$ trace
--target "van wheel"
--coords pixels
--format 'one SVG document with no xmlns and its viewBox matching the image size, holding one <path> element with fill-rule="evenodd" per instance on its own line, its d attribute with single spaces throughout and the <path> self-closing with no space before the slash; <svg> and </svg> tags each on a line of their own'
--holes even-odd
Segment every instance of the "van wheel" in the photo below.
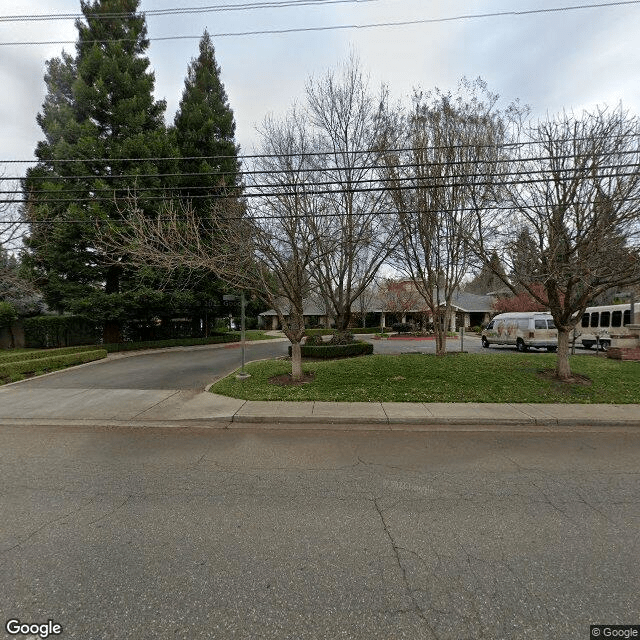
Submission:
<svg viewBox="0 0 640 640">
<path fill-rule="evenodd" d="M 610 345 L 610 342 L 606 340 L 602 341 L 600 341 L 600 347 L 603 352 L 607 352 Z"/>
<path fill-rule="evenodd" d="M 517 342 L 516 343 L 516 347 L 519 352 L 524 352 L 528 351 L 528 347 L 525 344 L 522 339 L 518 338 Z"/>
<path fill-rule="evenodd" d="M 487 336 L 482 336 L 482 347 L 485 348 L 489 348 L 489 343 L 486 337 Z"/>
</svg>

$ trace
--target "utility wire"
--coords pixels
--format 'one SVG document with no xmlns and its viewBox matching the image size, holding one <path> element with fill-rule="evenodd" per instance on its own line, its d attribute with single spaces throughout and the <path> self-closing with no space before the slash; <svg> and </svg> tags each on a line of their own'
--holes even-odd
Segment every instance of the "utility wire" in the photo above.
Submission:
<svg viewBox="0 0 640 640">
<path fill-rule="evenodd" d="M 298 217 L 301 221 L 312 218 L 335 218 L 344 217 L 344 213 L 321 213 L 319 214 L 275 214 L 236 216 L 229 216 L 224 219 L 228 220 L 248 221 L 255 220 L 285 220 Z M 127 223 L 127 219 L 105 219 L 93 217 L 89 217 L 85 219 L 64 219 L 54 218 L 45 220 L 41 219 L 23 220 L 21 224 L 29 225 L 38 224 L 88 224 L 103 223 L 108 224 Z M 524 205 L 511 205 L 507 206 L 499 205 L 490 205 L 482 207 L 482 211 L 506 211 L 517 212 L 517 211 L 547 208 L 545 204 L 531 204 Z M 441 213 L 453 213 L 476 212 L 479 207 L 462 207 L 453 209 L 437 209 Z M 164 217 L 160 216 L 148 219 L 153 222 L 169 222 L 176 219 L 181 220 L 189 219 L 182 216 L 174 217 Z M 375 216 L 396 216 L 400 213 L 396 211 L 381 211 L 375 212 Z M 415 215 L 424 214 L 424 211 L 416 210 L 404 210 L 399 212 L 405 215 Z M 15 224 L 15 221 L 5 220 L 0 219 L 0 224 Z M 629 202 L 640 202 L 640 198 L 631 198 L 623 200 Z M 588 202 L 576 202 L 575 205 L 582 206 L 592 204 Z"/>
<path fill-rule="evenodd" d="M 277 8 L 283 8 L 343 4 L 355 4 L 381 1 L 378 0 L 275 0 L 264 2 L 251 2 L 234 5 L 228 4 L 222 4 L 197 7 L 178 7 L 162 9 L 154 9 L 142 10 L 135 13 L 129 12 L 79 13 L 54 13 L 42 14 L 0 15 L 0 22 L 29 22 L 84 19 L 100 20 L 123 19 L 140 16 L 149 17 L 191 14 L 197 14 L 236 11 L 244 11 Z"/>
<path fill-rule="evenodd" d="M 413 175 L 360 178 L 349 180 L 349 184 L 359 184 L 387 182 L 412 182 L 429 183 L 437 181 L 447 181 L 453 179 L 464 179 L 468 182 L 439 184 L 431 185 L 436 187 L 462 186 L 471 182 L 476 186 L 497 184 L 496 180 L 500 181 L 500 185 L 537 182 L 562 181 L 573 181 L 574 177 L 551 176 L 547 179 L 522 181 L 518 180 L 507 181 L 503 179 L 519 176 L 527 176 L 551 173 L 546 168 L 532 171 L 518 171 L 500 172 L 495 175 L 496 179 L 487 182 L 478 182 L 476 178 L 485 178 L 485 174 L 470 173 L 441 175 Z M 170 192 L 209 190 L 214 191 L 224 189 L 225 185 L 177 185 L 179 186 L 135 187 L 130 186 L 118 187 L 107 187 L 96 189 L 65 189 L 39 189 L 32 192 L 36 198 L 43 194 L 52 194 L 65 195 L 90 191 L 94 193 L 111 193 L 124 191 L 129 192 L 135 191 L 144 193 L 161 191 Z M 273 189 L 292 188 L 296 187 L 302 190 L 322 186 L 340 185 L 347 181 L 329 180 L 331 181 L 293 182 L 286 182 L 259 184 L 250 184 L 236 187 L 228 186 L 228 190 Z M 598 179 L 635 176 L 637 172 L 624 173 L 620 171 L 594 176 L 591 168 L 570 167 L 560 172 L 588 172 L 590 178 Z M 595 168 L 599 171 L 613 169 L 640 169 L 640 163 L 626 163 L 628 164 L 604 165 Z M 0 194 L 24 194 L 22 189 L 0 190 Z M 405 165 L 405 167 L 417 167 L 421 165 Z"/>
<path fill-rule="evenodd" d="M 448 17 L 373 23 L 318 26 L 314 27 L 301 27 L 233 32 L 222 32 L 209 35 L 214 38 L 237 37 L 264 35 L 276 35 L 306 32 L 316 32 L 340 30 L 367 29 L 385 27 L 396 27 L 461 21 L 466 20 L 502 17 L 526 16 L 538 14 L 548 14 L 580 10 L 635 5 L 640 4 L 640 0 L 620 0 L 613 2 L 604 2 L 593 4 L 585 4 L 538 9 L 514 11 L 504 11 L 473 14 L 465 14 Z M 0 46 L 59 45 L 76 44 L 76 40 L 51 40 L 49 41 L 28 41 L 0 42 Z M 195 40 L 200 40 L 201 36 L 178 35 L 148 38 L 149 41 Z M 137 42 L 137 39 L 121 38 L 119 39 L 84 40 L 82 44 L 98 44 L 132 42 Z"/>
<path fill-rule="evenodd" d="M 430 177 L 420 178 L 420 184 L 372 187 L 342 187 L 334 189 L 315 189 L 313 182 L 309 185 L 293 185 L 298 190 L 290 191 L 274 191 L 263 193 L 243 193 L 239 199 L 258 198 L 308 197 L 322 195 L 337 195 L 363 193 L 397 192 L 411 190 L 427 190 L 431 188 L 472 187 L 489 186 L 497 188 L 517 184 L 556 184 L 560 181 L 570 182 L 573 178 L 521 179 L 510 181 L 476 181 L 471 184 L 468 180 L 461 182 L 447 182 L 443 184 L 430 184 Z M 128 191 L 129 195 L 111 198 L 99 197 L 71 198 L 45 198 L 35 203 L 40 205 L 51 204 L 66 204 L 86 202 L 108 202 L 113 203 L 118 200 L 124 201 L 136 196 L 146 202 L 171 199 L 171 187 L 163 189 L 166 195 L 156 196 L 145 196 L 145 189 L 136 190 L 132 189 Z M 196 195 L 190 194 L 187 199 L 194 200 L 215 200 L 235 197 L 231 194 L 214 194 Z M 594 176 L 601 179 L 638 176 L 638 171 L 628 173 L 617 173 L 613 175 Z M 27 203 L 32 201 L 28 198 L 0 200 L 0 204 L 15 203 Z M 275 185 L 268 185 L 271 190 Z M 58 191 L 54 193 L 66 194 Z"/>
<path fill-rule="evenodd" d="M 348 157 L 365 154 L 382 156 L 388 154 L 418 151 L 461 149 L 507 149 L 533 145 L 546 146 L 546 141 L 534 140 L 526 140 L 497 144 L 457 144 L 391 148 L 382 150 L 368 149 L 356 149 L 325 151 L 278 153 L 222 155 L 206 156 L 166 156 L 111 158 L 70 158 L 50 159 L 39 161 L 35 159 L 0 159 L 0 164 L 46 164 L 140 162 L 215 160 L 222 160 L 233 159 L 242 160 L 295 158 L 333 156 Z M 590 142 L 596 140 L 615 140 L 640 137 L 640 130 L 621 134 L 605 136 L 580 137 L 553 140 L 553 144 L 584 142 Z M 612 155 L 616 153 L 631 153 L 636 151 L 605 152 L 603 155 Z M 486 162 L 500 159 L 496 158 L 479 160 Z M 593 155 L 585 151 L 585 156 Z M 472 162 L 473 158 L 462 162 Z M 579 157 L 578 153 L 570 157 Z"/>
</svg>

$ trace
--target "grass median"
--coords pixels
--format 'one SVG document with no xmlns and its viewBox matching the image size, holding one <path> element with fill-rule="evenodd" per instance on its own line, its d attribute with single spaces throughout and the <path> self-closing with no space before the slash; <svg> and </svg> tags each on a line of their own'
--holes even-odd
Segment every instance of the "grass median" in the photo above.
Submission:
<svg viewBox="0 0 640 640">
<path fill-rule="evenodd" d="M 271 379 L 290 372 L 290 362 L 279 360 L 262 361 L 249 364 L 246 368 L 251 377 L 241 382 L 232 375 L 213 385 L 210 392 L 248 400 L 403 402 L 594 403 L 620 404 L 640 403 L 640 363 L 582 356 L 571 357 L 573 373 L 586 378 L 582 383 L 561 383 L 544 378 L 543 371 L 555 368 L 556 356 L 552 354 L 499 354 L 466 354 L 458 353 L 440 357 L 422 354 L 411 354 L 395 356 L 374 355 L 327 362 L 303 362 L 303 371 L 313 374 L 314 380 L 298 386 L 272 384 Z"/>
</svg>

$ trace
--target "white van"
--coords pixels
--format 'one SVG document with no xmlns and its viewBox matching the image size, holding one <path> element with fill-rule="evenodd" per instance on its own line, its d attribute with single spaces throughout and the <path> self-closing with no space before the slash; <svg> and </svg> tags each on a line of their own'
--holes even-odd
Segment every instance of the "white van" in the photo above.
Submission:
<svg viewBox="0 0 640 640">
<path fill-rule="evenodd" d="M 557 351 L 558 333 L 551 314 L 547 312 L 513 312 L 496 315 L 482 332 L 482 346 L 488 348 L 491 344 L 500 345 L 513 345 L 521 352 L 527 351 L 531 347 L 539 349 L 545 348 L 549 351 Z"/>
</svg>

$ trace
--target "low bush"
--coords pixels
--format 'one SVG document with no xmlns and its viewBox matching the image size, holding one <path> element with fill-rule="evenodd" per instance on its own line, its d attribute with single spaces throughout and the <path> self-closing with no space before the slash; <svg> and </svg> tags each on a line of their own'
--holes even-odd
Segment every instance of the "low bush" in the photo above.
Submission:
<svg viewBox="0 0 640 640">
<path fill-rule="evenodd" d="M 43 315 L 24 319 L 25 343 L 27 347 L 43 348 L 52 347 L 65 347 L 75 344 L 81 344 L 88 345 L 95 344 L 98 336 L 97 326 L 93 323 L 81 316 Z"/>
<path fill-rule="evenodd" d="M 146 349 L 164 348 L 178 346 L 189 346 L 213 344 L 236 342 L 240 342 L 240 334 L 229 333 L 223 334 L 222 333 L 204 338 L 189 338 L 162 340 L 141 342 L 129 342 L 108 344 L 100 345 L 110 353 L 113 352 L 128 351 Z"/>
<path fill-rule="evenodd" d="M 412 331 L 412 327 L 410 324 L 406 323 L 397 323 L 392 325 L 392 331 L 399 333 L 408 333 Z"/>
<path fill-rule="evenodd" d="M 326 343 L 321 346 L 313 346 L 301 345 L 301 353 L 303 358 L 331 359 L 336 358 L 350 357 L 373 354 L 373 347 L 372 343 L 356 341 L 349 344 L 341 345 L 333 345 Z M 289 346 L 289 355 L 291 355 L 291 346 Z"/>
<path fill-rule="evenodd" d="M 374 334 L 379 333 L 381 327 L 377 326 L 378 327 L 369 327 L 365 328 L 359 327 L 353 327 L 349 329 L 354 334 Z"/>
<path fill-rule="evenodd" d="M 336 333 L 336 329 L 318 328 L 313 329 L 305 329 L 305 336 L 319 336 L 332 335 Z"/>
<path fill-rule="evenodd" d="M 103 349 L 98 349 L 86 350 L 84 351 L 59 355 L 48 355 L 35 359 L 6 362 L 0 362 L 0 381 L 5 382 L 16 381 L 22 379 L 27 375 L 38 375 L 72 366 L 94 361 L 107 357 L 107 352 Z"/>
<path fill-rule="evenodd" d="M 354 343 L 355 339 L 352 333 L 343 331 L 341 332 L 336 332 L 331 338 L 329 342 L 330 345 L 346 345 Z"/>
<path fill-rule="evenodd" d="M 40 350 L 28 352 L 0 352 L 0 365 L 12 362 L 34 360 L 90 351 L 100 348 L 92 344 L 91 346 L 68 347 L 57 349 Z"/>
<path fill-rule="evenodd" d="M 304 344 L 307 346 L 316 346 L 323 345 L 324 341 L 321 335 L 314 334 L 314 335 L 307 336 Z"/>
</svg>

